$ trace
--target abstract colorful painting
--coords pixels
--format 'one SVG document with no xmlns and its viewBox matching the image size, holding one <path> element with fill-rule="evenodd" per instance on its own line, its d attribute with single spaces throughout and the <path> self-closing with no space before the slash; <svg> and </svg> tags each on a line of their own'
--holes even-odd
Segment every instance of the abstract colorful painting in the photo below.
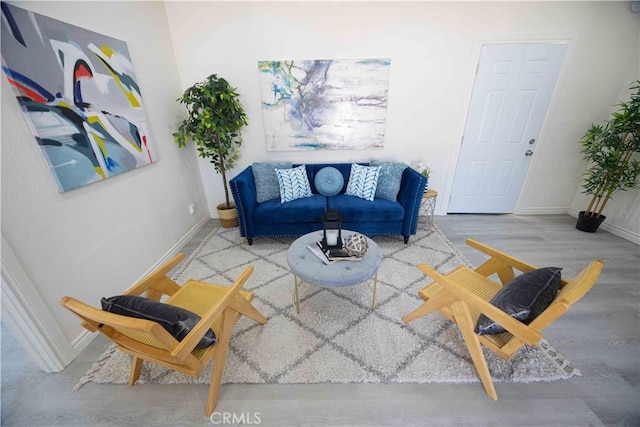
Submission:
<svg viewBox="0 0 640 427">
<path fill-rule="evenodd" d="M 390 63 L 390 59 L 360 59 L 356 60 L 316 60 L 262 61 L 258 63 L 260 75 L 263 116 L 267 151 L 327 149 L 382 149 L 384 142 Z"/>
<path fill-rule="evenodd" d="M 141 93 L 133 68 L 126 42 L 37 14 L 2 2 L 1 6 L 2 16 L 1 40 L 4 74 L 16 91 L 18 103 L 56 181 L 59 191 L 63 192 L 117 175 L 154 162 L 158 158 L 150 140 Z"/>
</svg>

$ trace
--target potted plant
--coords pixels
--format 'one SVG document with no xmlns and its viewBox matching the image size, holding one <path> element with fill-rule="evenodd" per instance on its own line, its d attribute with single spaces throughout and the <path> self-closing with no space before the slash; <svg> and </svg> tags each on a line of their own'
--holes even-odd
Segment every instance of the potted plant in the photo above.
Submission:
<svg viewBox="0 0 640 427">
<path fill-rule="evenodd" d="M 590 166 L 583 174 L 583 193 L 591 195 L 592 197 L 585 211 L 580 212 L 576 227 L 580 230 L 590 232 L 595 232 L 606 217 L 602 213 L 608 202 L 617 191 L 638 187 L 638 177 L 640 173 L 640 164 L 636 154 L 640 152 L 640 81 L 636 81 L 631 88 L 633 92 L 630 101 L 619 104 L 619 110 L 613 113 L 611 118 L 602 125 L 593 125 L 586 133 L 580 142 L 584 159 L 588 161 Z"/>
<path fill-rule="evenodd" d="M 187 110 L 187 117 L 173 135 L 179 147 L 184 147 L 189 139 L 194 140 L 199 157 L 206 158 L 213 164 L 216 171 L 222 175 L 226 202 L 217 206 L 219 217 L 224 227 L 234 227 L 238 225 L 237 212 L 234 205 L 230 200 L 226 171 L 232 168 L 239 155 L 239 148 L 242 143 L 241 128 L 247 125 L 247 117 L 238 98 L 239 94 L 226 80 L 214 74 L 203 81 L 196 84 L 187 89 L 177 101 L 185 106 Z"/>
</svg>

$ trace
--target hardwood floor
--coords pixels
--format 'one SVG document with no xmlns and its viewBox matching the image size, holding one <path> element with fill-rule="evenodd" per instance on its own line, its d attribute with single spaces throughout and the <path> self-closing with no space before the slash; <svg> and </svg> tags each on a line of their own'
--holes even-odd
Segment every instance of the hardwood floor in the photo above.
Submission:
<svg viewBox="0 0 640 427">
<path fill-rule="evenodd" d="M 223 385 L 213 422 L 203 415 L 208 387 L 189 385 L 86 385 L 76 393 L 72 388 L 103 351 L 108 342 L 100 336 L 61 373 L 43 374 L 31 363 L 24 363 L 26 356 L 11 338 L 2 334 L 2 426 L 125 426 L 232 425 L 232 421 L 265 426 L 437 426 L 460 425 L 535 426 L 640 425 L 640 246 L 603 231 L 592 234 L 576 231 L 574 218 L 562 215 L 528 216 L 498 215 L 450 215 L 435 218 L 435 222 L 449 239 L 477 266 L 484 258 L 463 243 L 469 236 L 540 266 L 563 266 L 563 276 L 572 276 L 592 259 L 601 258 L 606 266 L 596 286 L 562 318 L 544 332 L 548 341 L 581 371 L 582 376 L 548 383 L 495 384 L 500 398 L 496 403 L 487 397 L 479 383 L 438 385 L 394 384 L 366 385 L 362 384 L 272 385 Z M 216 224 L 212 220 L 184 249 L 190 253 Z"/>
</svg>

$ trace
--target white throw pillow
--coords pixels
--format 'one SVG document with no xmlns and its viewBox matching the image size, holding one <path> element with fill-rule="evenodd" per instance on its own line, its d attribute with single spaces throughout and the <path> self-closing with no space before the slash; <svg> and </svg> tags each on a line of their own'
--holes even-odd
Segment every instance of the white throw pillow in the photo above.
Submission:
<svg viewBox="0 0 640 427">
<path fill-rule="evenodd" d="M 309 183 L 305 165 L 301 165 L 297 167 L 289 169 L 275 169 L 278 179 L 280 193 L 281 203 L 289 202 L 301 198 L 313 196 Z"/>
<path fill-rule="evenodd" d="M 345 194 L 362 198 L 369 201 L 374 201 L 380 169 L 380 166 L 363 166 L 356 164 L 352 164 L 348 183 Z"/>
</svg>

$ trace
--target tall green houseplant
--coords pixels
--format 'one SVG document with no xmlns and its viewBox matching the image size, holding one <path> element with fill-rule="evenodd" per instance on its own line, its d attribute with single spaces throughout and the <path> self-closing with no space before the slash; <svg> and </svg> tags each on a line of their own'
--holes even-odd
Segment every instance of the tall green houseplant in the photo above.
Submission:
<svg viewBox="0 0 640 427">
<path fill-rule="evenodd" d="M 221 174 L 223 182 L 225 195 L 225 204 L 218 206 L 219 211 L 223 209 L 236 209 L 230 199 L 226 171 L 232 168 L 239 157 L 239 149 L 242 144 L 241 129 L 248 124 L 246 115 L 235 88 L 230 85 L 225 79 L 213 74 L 203 81 L 196 84 L 187 89 L 177 101 L 185 106 L 187 110 L 187 117 L 173 135 L 179 147 L 184 147 L 189 139 L 194 141 L 199 157 L 206 158 L 213 164 L 216 171 Z"/>
<path fill-rule="evenodd" d="M 584 231 L 595 232 L 605 218 L 603 212 L 608 202 L 617 191 L 638 188 L 638 177 L 640 173 L 640 163 L 637 158 L 640 151 L 640 81 L 636 81 L 631 87 L 633 91 L 630 101 L 620 103 L 618 111 L 614 112 L 609 120 L 601 125 L 593 125 L 585 134 L 580 142 L 584 159 L 588 161 L 590 165 L 583 175 L 583 193 L 593 196 L 585 211 L 580 212 L 577 228 Z"/>
</svg>

